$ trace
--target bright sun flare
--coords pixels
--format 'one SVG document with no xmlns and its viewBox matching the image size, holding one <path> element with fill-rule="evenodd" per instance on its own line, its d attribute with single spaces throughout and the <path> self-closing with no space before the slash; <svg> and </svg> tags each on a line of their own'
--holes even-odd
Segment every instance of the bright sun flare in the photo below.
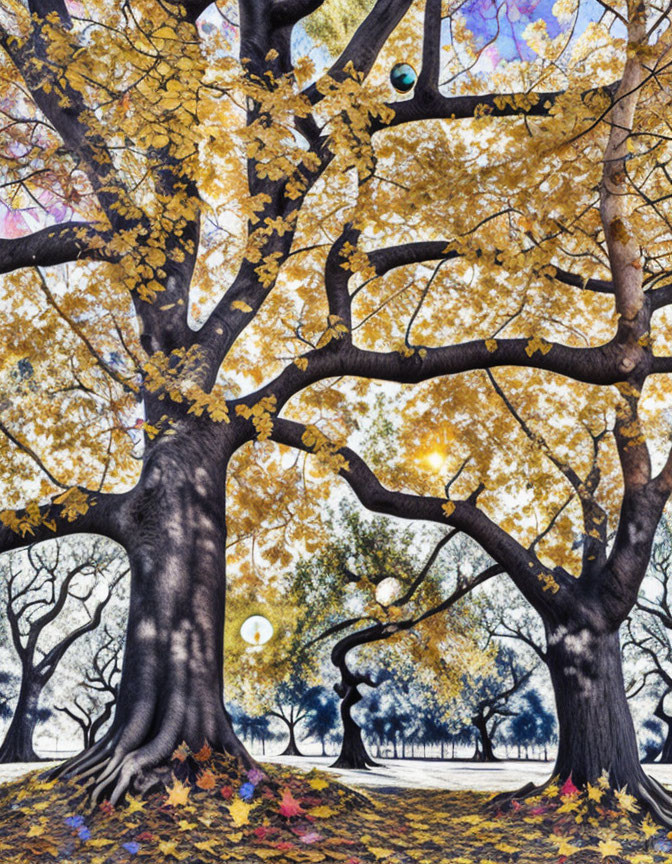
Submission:
<svg viewBox="0 0 672 864">
<path fill-rule="evenodd" d="M 445 459 L 445 455 L 438 451 L 431 451 L 425 458 L 425 460 L 431 469 L 437 471 L 443 466 Z"/>
</svg>

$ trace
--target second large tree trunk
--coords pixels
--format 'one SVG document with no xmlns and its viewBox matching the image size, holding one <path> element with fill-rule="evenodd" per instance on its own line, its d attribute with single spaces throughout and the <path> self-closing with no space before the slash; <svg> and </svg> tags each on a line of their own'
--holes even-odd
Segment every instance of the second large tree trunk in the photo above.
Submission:
<svg viewBox="0 0 672 864">
<path fill-rule="evenodd" d="M 563 781 L 571 777 L 575 785 L 581 786 L 588 782 L 593 783 L 605 772 L 609 775 L 612 785 L 620 788 L 626 785 L 632 794 L 645 796 L 651 784 L 640 766 L 637 740 L 625 693 L 618 632 L 602 632 L 584 623 L 578 627 L 559 627 L 548 632 L 547 661 L 555 693 L 559 730 L 559 745 L 554 773 Z"/>
</svg>

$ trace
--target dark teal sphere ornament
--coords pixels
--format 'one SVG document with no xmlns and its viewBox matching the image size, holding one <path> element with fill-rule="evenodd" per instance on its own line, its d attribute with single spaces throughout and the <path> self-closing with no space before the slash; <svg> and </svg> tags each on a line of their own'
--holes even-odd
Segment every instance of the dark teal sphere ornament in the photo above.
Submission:
<svg viewBox="0 0 672 864">
<path fill-rule="evenodd" d="M 390 74 L 390 81 L 394 89 L 398 92 L 403 93 L 407 93 L 414 87 L 417 80 L 417 74 L 413 66 L 407 63 L 397 63 L 392 68 Z"/>
</svg>

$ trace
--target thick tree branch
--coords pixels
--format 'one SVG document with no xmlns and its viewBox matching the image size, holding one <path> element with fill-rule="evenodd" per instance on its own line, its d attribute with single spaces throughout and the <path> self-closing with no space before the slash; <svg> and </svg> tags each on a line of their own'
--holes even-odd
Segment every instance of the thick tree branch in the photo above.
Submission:
<svg viewBox="0 0 672 864">
<path fill-rule="evenodd" d="M 416 84 L 416 89 L 424 93 L 433 93 L 438 95 L 441 53 L 441 33 L 442 27 L 441 0 L 426 0 L 424 16 L 422 56 L 422 66 Z"/>
<path fill-rule="evenodd" d="M 395 112 L 391 121 L 375 117 L 372 122 L 373 132 L 415 121 L 437 119 L 462 119 L 473 118 L 478 112 L 494 118 L 521 116 L 530 117 L 547 116 L 551 108 L 559 96 L 563 95 L 562 91 L 521 94 L 496 94 L 445 96 L 437 91 L 419 89 L 416 85 L 413 99 L 386 103 Z M 584 94 L 584 99 L 600 92 L 610 96 L 616 91 L 617 83 Z"/>
<path fill-rule="evenodd" d="M 277 27 L 292 26 L 302 19 L 318 9 L 323 4 L 324 0 L 273 0 L 271 7 L 271 19 L 273 26 Z"/>
<path fill-rule="evenodd" d="M 10 239 L 0 239 L 0 273 L 7 273 L 25 267 L 46 267 L 85 259 L 110 261 L 118 260 L 103 248 L 109 238 L 107 234 L 98 232 L 90 224 L 77 222 L 68 222 L 42 229 L 29 235 Z"/>
<path fill-rule="evenodd" d="M 630 136 L 644 72 L 638 48 L 646 42 L 646 17 L 643 2 L 631 6 L 631 16 L 628 26 L 628 42 L 631 47 L 608 120 L 611 126 L 610 133 L 604 156 L 604 167 L 600 190 L 600 213 L 607 246 L 616 300 L 616 309 L 625 325 L 635 326 L 644 303 L 640 246 L 628 223 L 627 212 L 626 161 L 629 157 L 627 143 Z M 637 339 L 643 332 L 635 332 Z"/>
<path fill-rule="evenodd" d="M 0 553 L 22 548 L 30 544 L 79 533 L 99 534 L 123 543 L 124 539 L 121 535 L 118 520 L 121 508 L 133 493 L 116 494 L 93 492 L 82 487 L 71 487 L 72 494 L 81 493 L 86 503 L 86 512 L 77 514 L 72 513 L 66 492 L 63 496 L 55 496 L 64 499 L 57 503 L 54 499 L 43 505 L 13 510 L 0 511 Z"/>
<path fill-rule="evenodd" d="M 348 447 L 328 450 L 332 458 L 341 458 L 345 461 L 338 473 L 344 478 L 367 509 L 401 518 L 429 521 L 458 528 L 476 540 L 493 559 L 507 571 L 518 588 L 534 607 L 553 619 L 560 604 L 568 600 L 576 583 L 573 578 L 558 568 L 552 572 L 542 564 L 537 557 L 499 527 L 472 503 L 465 501 L 450 502 L 454 508 L 443 509 L 448 502 L 444 499 L 392 491 L 383 486 L 361 458 Z M 308 452 L 314 450 L 303 441 L 306 427 L 301 424 L 283 419 L 276 419 L 273 425 L 271 440 Z"/>
<path fill-rule="evenodd" d="M 335 81 L 342 82 L 348 75 L 346 69 L 351 62 L 356 71 L 366 76 L 372 67 L 380 51 L 392 32 L 411 6 L 412 0 L 377 0 L 372 10 L 360 25 L 342 54 L 326 73 Z M 304 92 L 313 105 L 323 98 L 315 83 L 311 84 Z"/>
</svg>

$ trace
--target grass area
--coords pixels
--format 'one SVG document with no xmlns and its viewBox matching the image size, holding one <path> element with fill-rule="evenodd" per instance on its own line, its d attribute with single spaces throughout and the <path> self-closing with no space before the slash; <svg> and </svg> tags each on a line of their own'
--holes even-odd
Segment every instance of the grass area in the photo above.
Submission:
<svg viewBox="0 0 672 864">
<path fill-rule="evenodd" d="M 115 808 L 105 801 L 93 809 L 76 783 L 44 780 L 38 771 L 0 788 L 0 861 L 4 864 L 28 864 L 59 861 L 69 864 L 121 864 L 182 861 L 191 864 L 225 861 L 250 862 L 343 862 L 351 864 L 537 864 L 541 862 L 659 864 L 672 862 L 672 836 L 639 813 L 633 798 L 625 792 L 614 792 L 603 782 L 580 793 L 570 784 L 548 787 L 542 795 L 501 812 L 487 802 L 492 797 L 486 793 L 410 790 L 356 792 L 338 783 L 320 771 L 302 772 L 272 765 L 245 773 L 235 761 L 211 753 L 207 746 L 196 755 L 181 747 L 174 755 L 169 784 L 143 799 L 129 796 Z"/>
</svg>

